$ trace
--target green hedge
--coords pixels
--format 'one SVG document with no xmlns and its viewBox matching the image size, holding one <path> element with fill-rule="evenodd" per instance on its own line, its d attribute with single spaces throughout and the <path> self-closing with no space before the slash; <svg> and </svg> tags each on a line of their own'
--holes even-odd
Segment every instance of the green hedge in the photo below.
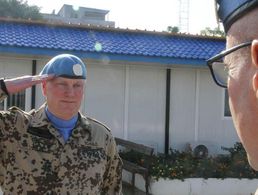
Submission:
<svg viewBox="0 0 258 195">
<path fill-rule="evenodd" d="M 227 155 L 218 155 L 215 157 L 210 156 L 205 158 L 197 158 L 191 151 L 185 152 L 179 152 L 179 151 L 170 149 L 169 155 L 155 155 L 150 159 L 146 156 L 134 151 L 120 152 L 120 155 L 122 158 L 148 168 L 153 178 L 157 180 L 160 178 L 179 179 L 183 180 L 187 178 L 249 178 L 258 178 L 258 172 L 254 171 L 249 165 L 247 160 L 246 153 L 244 149 L 240 143 L 236 143 L 233 148 L 222 148 L 230 153 Z"/>
</svg>

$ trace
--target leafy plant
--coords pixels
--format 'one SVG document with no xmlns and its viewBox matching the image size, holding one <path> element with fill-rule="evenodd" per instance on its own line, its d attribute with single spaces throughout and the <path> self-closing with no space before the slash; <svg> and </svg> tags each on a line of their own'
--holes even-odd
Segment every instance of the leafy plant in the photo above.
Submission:
<svg viewBox="0 0 258 195">
<path fill-rule="evenodd" d="M 200 34 L 206 36 L 214 36 L 221 37 L 225 37 L 225 32 L 221 30 L 219 30 L 221 29 L 217 27 L 213 29 L 209 28 L 211 27 L 206 27 L 205 29 L 200 31 Z"/>
<path fill-rule="evenodd" d="M 151 160 L 146 156 L 140 153 L 133 151 L 121 152 L 120 155 L 122 158 L 140 165 L 149 168 L 151 174 L 153 178 L 157 180 L 160 178 L 179 179 L 183 180 L 187 178 L 249 178 L 258 178 L 258 173 L 249 166 L 244 148 L 242 147 L 241 143 L 237 143 L 231 148 L 221 148 L 224 150 L 229 152 L 229 154 L 225 155 L 210 156 L 206 158 L 199 158 L 195 157 L 191 150 L 186 152 L 182 152 L 175 150 L 170 149 L 169 155 L 154 155 Z"/>
<path fill-rule="evenodd" d="M 40 12 L 40 7 L 36 6 L 29 6 L 27 2 L 28 1 L 20 0 L 0 0 L 0 17 L 22 18 L 25 19 L 39 20 L 43 18 Z"/>
</svg>

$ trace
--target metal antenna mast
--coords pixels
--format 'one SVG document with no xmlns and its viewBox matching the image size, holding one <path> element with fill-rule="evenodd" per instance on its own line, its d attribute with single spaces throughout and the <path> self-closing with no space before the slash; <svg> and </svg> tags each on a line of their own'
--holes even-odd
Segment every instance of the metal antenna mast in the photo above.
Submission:
<svg viewBox="0 0 258 195">
<path fill-rule="evenodd" d="M 188 34 L 189 30 L 189 0 L 179 0 L 179 31 L 182 32 L 187 32 Z"/>
</svg>

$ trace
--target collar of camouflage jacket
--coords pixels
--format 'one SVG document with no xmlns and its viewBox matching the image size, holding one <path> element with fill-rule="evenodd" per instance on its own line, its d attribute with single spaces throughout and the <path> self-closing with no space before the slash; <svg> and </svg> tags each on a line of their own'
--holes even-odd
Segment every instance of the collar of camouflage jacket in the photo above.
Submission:
<svg viewBox="0 0 258 195">
<path fill-rule="evenodd" d="M 50 130 L 53 134 L 56 134 L 57 132 L 45 113 L 46 103 L 45 103 L 37 110 L 33 110 L 29 113 L 31 118 L 29 126 L 33 128 L 46 129 Z M 88 119 L 83 115 L 79 112 L 79 116 L 76 125 L 72 134 L 75 137 L 79 137 L 85 135 L 86 133 L 90 133 L 91 135 L 91 129 L 92 129 Z"/>
</svg>

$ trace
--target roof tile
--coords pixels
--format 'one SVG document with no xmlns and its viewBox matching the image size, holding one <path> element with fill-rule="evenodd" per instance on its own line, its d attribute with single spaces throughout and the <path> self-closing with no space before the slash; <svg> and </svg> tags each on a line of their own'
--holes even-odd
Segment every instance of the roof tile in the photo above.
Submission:
<svg viewBox="0 0 258 195">
<path fill-rule="evenodd" d="M 78 27 L 56 26 L 37 24 L 0 21 L 0 45 L 5 46 L 11 46 L 37 48 L 58 49 L 74 51 L 97 52 L 126 55 L 149 56 L 176 58 L 201 59 L 205 60 L 224 49 L 225 45 L 225 40 L 223 39 L 197 37 L 189 36 L 171 35 L 163 33 L 154 33 L 139 31 L 135 32 L 122 30 L 120 31 L 116 30 L 116 31 L 107 29 L 103 30 Z M 95 46 L 97 42 L 101 47 L 101 51 L 96 51 Z"/>
</svg>

